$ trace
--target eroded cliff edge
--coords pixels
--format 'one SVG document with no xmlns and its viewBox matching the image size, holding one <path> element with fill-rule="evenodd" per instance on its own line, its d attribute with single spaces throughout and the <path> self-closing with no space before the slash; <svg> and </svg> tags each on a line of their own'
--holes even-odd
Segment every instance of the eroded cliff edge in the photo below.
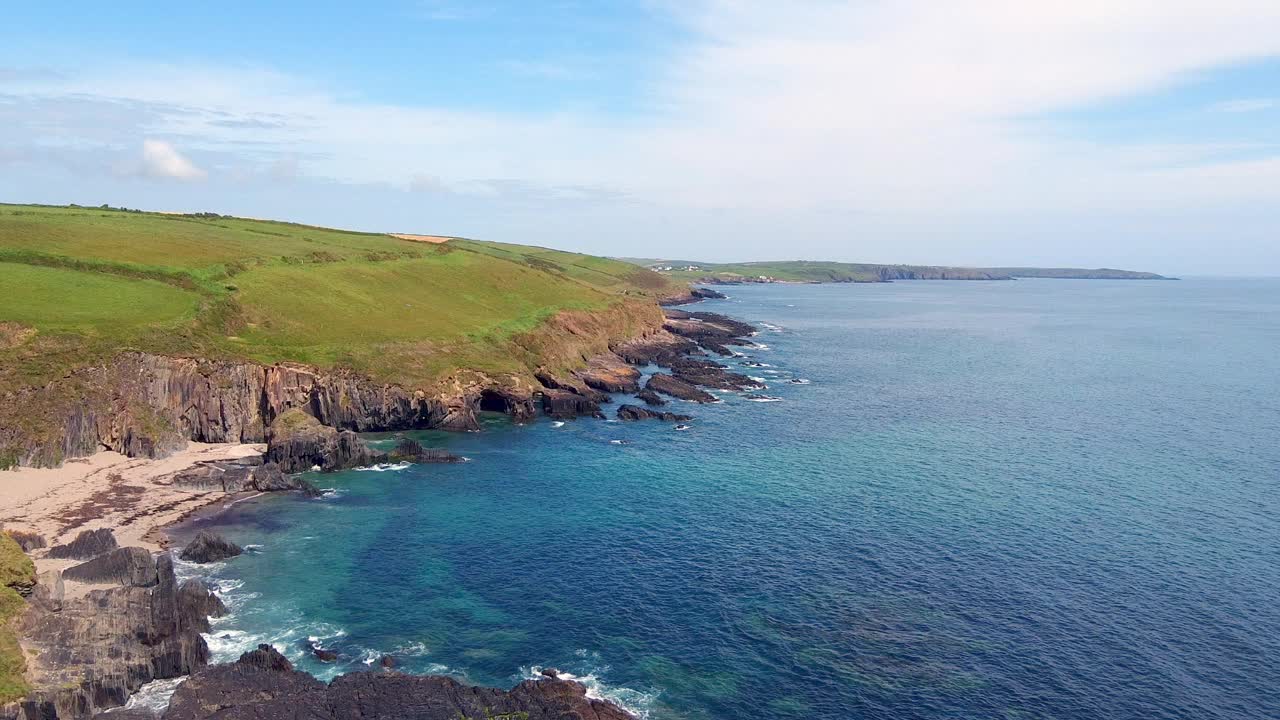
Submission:
<svg viewBox="0 0 1280 720">
<path fill-rule="evenodd" d="M 628 375 L 613 351 L 630 345 L 668 341 L 662 309 L 652 301 L 630 301 L 599 311 L 568 311 L 557 314 L 536 329 L 492 349 L 520 361 L 522 372 L 487 373 L 479 361 L 476 368 L 459 368 L 428 386 L 417 388 L 379 381 L 355 372 L 284 363 L 265 365 L 245 361 L 165 356 L 128 350 L 101 364 L 81 368 L 42 386 L 21 388 L 0 398 L 0 467 L 16 465 L 48 467 L 104 449 L 135 457 L 163 457 L 185 446 L 186 441 L 262 443 L 273 420 L 292 408 L 301 409 L 327 427 L 359 432 L 433 428 L 466 431 L 478 429 L 477 413 L 483 410 L 503 412 L 522 422 L 542 412 L 557 416 L 597 413 L 598 389 L 625 389 Z"/>
</svg>

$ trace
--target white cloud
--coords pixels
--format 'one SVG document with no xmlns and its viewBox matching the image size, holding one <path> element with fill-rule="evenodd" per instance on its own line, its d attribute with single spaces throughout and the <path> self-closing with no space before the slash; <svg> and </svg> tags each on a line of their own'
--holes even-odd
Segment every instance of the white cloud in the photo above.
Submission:
<svg viewBox="0 0 1280 720">
<path fill-rule="evenodd" d="M 195 165 L 169 143 L 161 140 L 148 139 L 143 142 L 142 158 L 144 173 L 152 177 L 177 179 L 186 181 L 201 180 L 207 178 L 207 173 Z"/>
</svg>

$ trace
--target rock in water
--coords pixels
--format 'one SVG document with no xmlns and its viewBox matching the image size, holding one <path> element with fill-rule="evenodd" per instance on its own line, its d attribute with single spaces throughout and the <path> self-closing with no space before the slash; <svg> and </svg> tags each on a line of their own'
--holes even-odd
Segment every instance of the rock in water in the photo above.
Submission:
<svg viewBox="0 0 1280 720">
<path fill-rule="evenodd" d="M 244 551 L 241 547 L 227 540 L 222 536 L 202 530 L 182 551 L 180 557 L 184 560 L 200 564 L 215 562 L 240 555 Z"/>
<path fill-rule="evenodd" d="M 711 403 L 716 401 L 715 397 L 691 384 L 685 381 L 666 374 L 659 373 L 651 376 L 646 384 L 645 388 L 681 399 L 702 403 Z"/>
<path fill-rule="evenodd" d="M 648 419 L 657 419 L 669 422 L 679 422 L 691 420 L 691 416 L 677 414 L 669 412 L 660 412 L 633 405 L 621 405 L 616 413 L 619 420 L 630 421 Z"/>
<path fill-rule="evenodd" d="M 87 560 L 117 548 L 117 542 L 111 530 L 107 529 L 81 531 L 72 542 L 62 545 L 56 545 L 49 549 L 47 557 L 55 559 L 72 559 Z"/>
<path fill-rule="evenodd" d="M 268 446 L 265 461 L 277 463 L 283 473 L 305 472 L 315 466 L 327 471 L 377 464 L 387 459 L 386 454 L 368 448 L 354 432 L 324 426 L 316 418 L 295 407 L 276 418 L 266 432 Z"/>
<path fill-rule="evenodd" d="M 454 455 L 443 449 L 425 448 L 418 442 L 409 438 L 401 438 L 390 454 L 390 460 L 417 463 L 451 463 L 462 462 L 464 458 Z"/>
<path fill-rule="evenodd" d="M 604 417 L 598 403 L 592 399 L 567 390 L 548 389 L 544 391 L 542 401 L 544 413 L 548 416 L 554 418 L 572 418 L 580 416 Z"/>
<path fill-rule="evenodd" d="M 176 690 L 164 720 L 336 720 L 456 720 L 462 718 L 506 718 L 526 720 L 635 720 L 629 713 L 607 701 L 587 698 L 585 686 L 549 674 L 521 683 L 509 691 L 470 686 L 445 676 L 418 676 L 379 672 L 360 672 L 339 676 L 328 685 L 305 673 L 294 671 L 286 659 L 271 647 L 264 644 L 235 663 L 208 667 L 195 673 Z"/>
<path fill-rule="evenodd" d="M 662 406 L 666 404 L 666 401 L 662 399 L 659 395 L 652 390 L 646 388 L 636 393 L 636 398 L 641 400 L 651 406 Z"/>
</svg>

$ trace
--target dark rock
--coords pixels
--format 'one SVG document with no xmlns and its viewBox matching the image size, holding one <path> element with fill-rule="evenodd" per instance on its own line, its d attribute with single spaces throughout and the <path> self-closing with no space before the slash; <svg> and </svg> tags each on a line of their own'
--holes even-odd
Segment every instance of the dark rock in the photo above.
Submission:
<svg viewBox="0 0 1280 720">
<path fill-rule="evenodd" d="M 390 655 L 383 655 L 379 660 L 380 667 L 387 669 L 392 669 L 396 667 L 398 663 L 394 657 Z"/>
<path fill-rule="evenodd" d="M 762 389 L 764 385 L 744 375 L 730 372 L 722 368 L 679 368 L 673 371 L 675 376 L 687 383 L 731 391 L 740 391 L 756 389 Z"/>
<path fill-rule="evenodd" d="M 293 667 L 289 660 L 272 646 L 268 644 L 259 644 L 255 650 L 244 652 L 235 664 L 245 667 L 263 671 L 284 673 L 293 671 Z"/>
<path fill-rule="evenodd" d="M 267 430 L 268 449 L 264 457 L 267 462 L 277 464 L 282 473 L 294 473 L 307 471 L 315 467 L 328 471 L 371 465 L 387 461 L 387 455 L 367 447 L 354 432 L 323 426 L 316 418 L 294 408 L 279 416 Z"/>
<path fill-rule="evenodd" d="M 647 388 L 636 393 L 636 398 L 641 400 L 647 404 L 653 406 L 662 406 L 666 404 L 666 401 L 662 399 L 659 395 L 652 390 Z"/>
<path fill-rule="evenodd" d="M 597 403 L 607 403 L 610 399 L 607 393 L 589 387 L 580 377 L 574 376 L 567 378 L 556 376 L 544 370 L 540 370 L 535 373 L 535 377 L 548 390 L 563 390 L 589 399 Z"/>
<path fill-rule="evenodd" d="M 542 401 L 544 413 L 549 417 L 558 418 L 570 418 L 584 416 L 603 418 L 603 413 L 596 401 L 573 392 L 562 390 L 549 389 L 544 391 Z"/>
<path fill-rule="evenodd" d="M 647 389 L 681 399 L 702 403 L 709 403 L 716 402 L 716 398 L 708 393 L 685 381 L 669 375 L 659 373 L 651 376 L 645 385 Z"/>
<path fill-rule="evenodd" d="M 706 288 L 693 288 L 690 292 L 693 297 L 700 299 L 726 299 L 728 296 L 717 291 Z"/>
<path fill-rule="evenodd" d="M 223 536 L 201 530 L 197 535 L 182 551 L 180 557 L 184 560 L 200 564 L 215 562 L 240 555 L 243 551 L 241 547 L 227 540 Z"/>
<path fill-rule="evenodd" d="M 107 529 L 81 531 L 72 542 L 62 545 L 56 545 L 49 549 L 47 557 L 57 559 L 74 559 L 87 560 L 117 548 L 117 542 L 111 530 Z"/>
<path fill-rule="evenodd" d="M 609 702 L 587 698 L 583 685 L 546 674 L 538 679 L 525 681 L 508 691 L 464 685 L 451 677 L 419 676 L 380 672 L 359 672 L 340 676 L 327 685 L 311 676 L 289 668 L 286 660 L 266 645 L 235 663 L 208 667 L 193 674 L 174 694 L 164 720 L 379 720 L 456 720 L 460 718 L 505 718 L 525 720 L 635 720 L 626 712 Z"/>
<path fill-rule="evenodd" d="M 425 448 L 418 442 L 409 438 L 401 438 L 389 456 L 390 460 L 424 464 L 428 463 L 451 463 L 462 462 L 465 458 L 452 454 L 445 450 L 434 448 Z"/>
<path fill-rule="evenodd" d="M 269 462 L 254 471 L 251 481 L 250 488 L 260 492 L 299 491 L 310 497 L 317 497 L 321 495 L 320 490 L 313 484 L 297 476 L 284 474 L 277 463 Z"/>
<path fill-rule="evenodd" d="M 551 678 L 558 678 L 559 674 L 558 669 L 552 668 L 545 668 L 539 673 L 543 676 Z"/>
<path fill-rule="evenodd" d="M 102 710 L 123 705 L 131 693 L 150 681 L 187 675 L 208 663 L 208 649 L 200 633 L 209 629 L 207 612 L 223 612 L 221 602 L 195 580 L 178 586 L 171 559 L 166 555 L 151 563 L 155 578 L 146 588 L 137 584 L 92 590 L 81 597 L 62 601 L 56 610 L 34 601 L 17 628 L 25 644 L 41 661 L 38 688 L 18 703 L 18 718 L 62 719 L 87 718 Z M 120 548 L 102 557 L 123 551 L 140 550 L 150 560 L 150 554 L 139 548 Z"/>
<path fill-rule="evenodd" d="M 509 415 L 515 422 L 520 423 L 527 422 L 536 417 L 536 410 L 531 391 L 507 387 L 491 387 L 481 390 L 478 401 L 478 409 L 482 411 L 499 412 Z"/>
<path fill-rule="evenodd" d="M 691 416 L 677 414 L 669 412 L 661 412 L 653 411 L 643 407 L 632 405 L 621 405 L 616 413 L 619 420 L 630 421 L 648 419 L 657 419 L 668 422 L 680 422 L 692 420 Z"/>
<path fill-rule="evenodd" d="M 91 583 L 108 584 L 117 584 L 136 587 L 150 587 L 158 584 L 157 566 L 156 561 L 148 550 L 137 547 L 124 547 L 112 550 L 87 561 L 64 570 L 62 575 L 64 579 Z"/>
<path fill-rule="evenodd" d="M 337 653 L 332 651 L 317 647 L 312 650 L 314 656 L 321 662 L 328 663 L 332 663 L 337 661 L 338 657 Z"/>
</svg>

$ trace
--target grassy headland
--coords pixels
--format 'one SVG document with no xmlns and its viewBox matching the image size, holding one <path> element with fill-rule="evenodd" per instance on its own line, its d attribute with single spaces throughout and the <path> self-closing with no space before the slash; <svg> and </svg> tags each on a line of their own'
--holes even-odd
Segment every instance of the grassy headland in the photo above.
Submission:
<svg viewBox="0 0 1280 720">
<path fill-rule="evenodd" d="M 996 280 L 1020 278 L 1153 279 L 1165 279 L 1157 274 L 1109 269 L 1046 268 L 989 268 L 805 261 L 777 261 L 730 263 L 709 263 L 697 261 L 625 258 L 629 262 L 652 269 L 673 280 L 684 282 L 881 282 L 900 279 Z"/>
<path fill-rule="evenodd" d="M 204 214 L 179 215 L 100 208 L 0 205 L 0 394 L 14 386 L 40 384 L 124 350 L 262 362 L 293 361 L 323 368 L 343 367 L 389 382 L 424 388 L 455 369 L 522 372 L 539 333 L 554 318 L 573 311 L 608 311 L 625 316 L 629 307 L 652 307 L 654 298 L 679 289 L 670 279 L 623 262 L 539 248 L 454 239 L 441 243 L 419 242 L 386 235 Z"/>
</svg>

